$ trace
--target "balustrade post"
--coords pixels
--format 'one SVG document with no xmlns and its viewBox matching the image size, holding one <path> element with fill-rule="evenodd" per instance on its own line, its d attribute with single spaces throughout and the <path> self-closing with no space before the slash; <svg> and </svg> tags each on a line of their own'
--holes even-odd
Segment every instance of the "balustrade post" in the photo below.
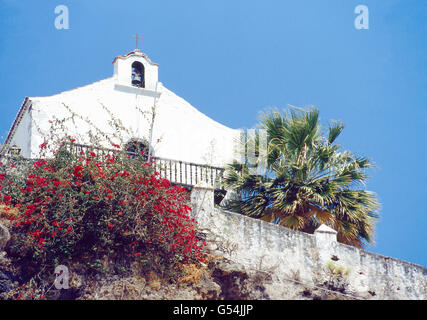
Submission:
<svg viewBox="0 0 427 320">
<path fill-rule="evenodd" d="M 179 164 L 180 177 L 180 181 L 178 182 L 182 183 L 183 182 L 182 179 L 182 161 L 180 161 Z"/>
<path fill-rule="evenodd" d="M 213 212 L 214 208 L 214 188 L 206 183 L 200 183 L 194 186 L 191 192 L 192 215 L 198 220 L 202 219 Z"/>
</svg>

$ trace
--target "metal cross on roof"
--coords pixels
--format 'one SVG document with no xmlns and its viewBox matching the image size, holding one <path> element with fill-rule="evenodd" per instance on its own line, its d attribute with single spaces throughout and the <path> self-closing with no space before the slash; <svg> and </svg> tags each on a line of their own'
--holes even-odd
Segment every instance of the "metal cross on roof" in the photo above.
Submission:
<svg viewBox="0 0 427 320">
<path fill-rule="evenodd" d="M 136 35 L 137 36 L 133 36 L 131 37 L 136 39 L 136 49 L 138 49 L 138 39 L 141 39 L 142 41 L 143 37 L 139 37 L 137 32 Z"/>
</svg>

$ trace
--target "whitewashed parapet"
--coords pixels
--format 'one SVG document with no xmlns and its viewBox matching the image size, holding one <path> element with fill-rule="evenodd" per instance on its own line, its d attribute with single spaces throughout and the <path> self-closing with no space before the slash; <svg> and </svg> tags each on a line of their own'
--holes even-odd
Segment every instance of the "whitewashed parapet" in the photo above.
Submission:
<svg viewBox="0 0 427 320">
<path fill-rule="evenodd" d="M 336 237 L 336 231 L 325 226 L 320 227 L 313 235 L 293 230 L 277 225 L 231 212 L 207 206 L 198 206 L 204 209 L 195 211 L 195 215 L 201 229 L 208 230 L 234 249 L 230 257 L 236 262 L 244 264 L 248 269 L 265 271 L 271 273 L 277 286 L 280 281 L 284 283 L 290 280 L 297 280 L 309 286 L 325 286 L 325 282 L 334 280 L 339 276 L 339 285 L 345 286 L 345 293 L 363 299 L 408 299 L 427 300 L 427 268 L 401 260 L 380 255 L 337 242 Z M 199 189 L 192 194 L 200 199 L 204 189 Z"/>
<path fill-rule="evenodd" d="M 202 182 L 195 185 L 192 189 L 191 194 L 192 214 L 200 220 L 205 220 L 209 221 L 209 216 L 214 210 L 214 194 L 215 188 L 209 183 Z"/>
</svg>

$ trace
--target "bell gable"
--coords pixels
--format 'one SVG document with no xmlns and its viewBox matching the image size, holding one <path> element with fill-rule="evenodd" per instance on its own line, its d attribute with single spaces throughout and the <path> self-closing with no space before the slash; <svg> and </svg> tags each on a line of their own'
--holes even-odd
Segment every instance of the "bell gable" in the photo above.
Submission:
<svg viewBox="0 0 427 320">
<path fill-rule="evenodd" d="M 140 50 L 136 49 L 124 56 L 119 56 L 115 58 L 113 62 L 114 68 L 114 74 L 113 76 L 117 84 L 124 86 L 135 87 L 145 89 L 152 91 L 156 91 L 156 87 L 158 80 L 158 64 L 154 63 L 143 53 Z"/>
</svg>

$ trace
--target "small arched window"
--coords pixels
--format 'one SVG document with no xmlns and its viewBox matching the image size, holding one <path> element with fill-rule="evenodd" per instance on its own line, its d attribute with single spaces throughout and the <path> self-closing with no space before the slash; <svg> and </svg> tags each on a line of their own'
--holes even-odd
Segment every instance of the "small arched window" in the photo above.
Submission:
<svg viewBox="0 0 427 320">
<path fill-rule="evenodd" d="M 145 72 L 143 64 L 137 61 L 135 61 L 132 65 L 132 86 L 143 88 L 145 88 Z"/>
<path fill-rule="evenodd" d="M 133 159 L 135 158 L 142 157 L 143 160 L 146 161 L 148 160 L 148 156 L 149 150 L 148 144 L 144 141 L 136 140 L 132 140 L 126 144 L 125 148 L 127 156 L 128 156 Z"/>
</svg>

